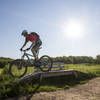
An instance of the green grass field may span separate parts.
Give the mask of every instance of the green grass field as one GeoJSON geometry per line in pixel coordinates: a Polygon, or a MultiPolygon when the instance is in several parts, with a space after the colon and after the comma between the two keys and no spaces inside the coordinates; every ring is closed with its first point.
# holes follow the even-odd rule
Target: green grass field
{"type": "Polygon", "coordinates": [[[72,65],[74,64],[70,64],[68,65],[64,65],[65,69],[72,69],[86,73],[90,73],[100,77],[100,65],[88,65],[80,64],[76,64],[72,65]]]}
{"type": "MultiPolygon", "coordinates": [[[[96,77],[100,77],[100,65],[92,65],[76,64],[67,64],[63,65],[65,67],[63,68],[67,70],[69,69],[73,69],[79,71],[86,74],[83,75],[79,77],[81,78],[76,79],[75,76],[70,76],[53,77],[44,79],[43,80],[41,84],[41,85],[37,91],[37,92],[46,91],[53,91],[61,89],[67,89],[78,84],[82,84],[88,82],[89,79],[96,77]]],[[[27,83],[29,82],[27,81],[23,84],[22,85],[17,83],[15,78],[11,77],[8,72],[8,64],[4,69],[0,69],[0,98],[3,99],[9,97],[20,95],[24,94],[25,95],[29,93],[32,93],[34,90],[36,85],[38,86],[37,82],[39,81],[37,79],[36,82],[31,81],[31,83],[27,83]],[[35,85],[32,84],[35,83],[35,85]]],[[[29,68],[27,74],[28,74],[34,71],[34,68],[29,68]]]]}

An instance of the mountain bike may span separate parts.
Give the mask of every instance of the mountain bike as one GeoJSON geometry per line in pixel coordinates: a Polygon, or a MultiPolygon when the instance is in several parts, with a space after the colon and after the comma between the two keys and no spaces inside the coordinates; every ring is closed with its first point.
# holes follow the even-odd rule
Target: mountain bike
{"type": "MultiPolygon", "coordinates": [[[[10,65],[9,68],[9,72],[11,76],[19,78],[23,77],[27,72],[28,68],[28,67],[32,66],[30,67],[36,67],[34,68],[39,69],[44,72],[47,72],[51,70],[53,64],[52,60],[48,55],[44,55],[39,58],[38,59],[38,61],[34,60],[33,59],[33,55],[26,53],[27,50],[22,50],[23,54],[21,58],[21,59],[14,60],[10,65]],[[32,59],[29,58],[32,57],[32,59]]],[[[37,55],[38,57],[39,52],[39,51],[38,49],[37,55]]],[[[40,47],[39,49],[41,49],[40,47]]]]}

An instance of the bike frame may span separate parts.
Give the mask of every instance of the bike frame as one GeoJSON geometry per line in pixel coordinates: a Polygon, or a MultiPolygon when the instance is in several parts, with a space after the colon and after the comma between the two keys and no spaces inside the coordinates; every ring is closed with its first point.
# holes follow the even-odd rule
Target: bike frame
{"type": "MultiPolygon", "coordinates": [[[[23,50],[24,54],[22,55],[21,59],[24,59],[25,55],[30,63],[31,64],[33,64],[30,60],[29,56],[34,57],[32,58],[36,58],[34,56],[28,53],[25,53],[27,52],[23,50]]],[[[38,57],[39,51],[38,49],[36,56],[38,57]]],[[[39,49],[41,49],[40,47],[39,49]]]]}
{"type": "MultiPolygon", "coordinates": [[[[24,54],[22,55],[21,59],[24,59],[25,55],[31,65],[34,65],[34,63],[33,62],[32,63],[29,56],[33,57],[33,58],[36,58],[32,55],[28,53],[26,53],[26,51],[25,50],[23,50],[24,54]]],[[[40,64],[41,67],[42,65],[46,65],[47,63],[44,62],[40,64]]],[[[39,50],[38,50],[36,55],[38,57],[38,54],[39,54],[39,50]]],[[[39,48],[40,50],[41,48],[39,48]]],[[[39,58],[38,58],[39,59],[39,58]]]]}
{"type": "Polygon", "coordinates": [[[25,59],[23,58],[26,57],[30,63],[31,64],[33,63],[30,61],[30,57],[29,56],[33,57],[34,59],[34,56],[30,54],[29,54],[24,51],[24,53],[21,58],[21,59],[25,59]]]}

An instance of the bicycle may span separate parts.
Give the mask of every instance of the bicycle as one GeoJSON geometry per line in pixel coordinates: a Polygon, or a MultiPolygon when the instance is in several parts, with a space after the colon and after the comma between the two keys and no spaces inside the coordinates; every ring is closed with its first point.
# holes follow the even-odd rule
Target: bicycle
{"type": "MultiPolygon", "coordinates": [[[[33,57],[33,55],[26,53],[26,50],[22,50],[24,53],[21,58],[21,59],[14,60],[10,65],[9,68],[9,72],[12,77],[15,77],[19,78],[23,77],[26,73],[28,68],[28,66],[33,66],[31,67],[35,66],[34,67],[39,69],[44,72],[47,72],[51,70],[53,64],[52,60],[48,55],[44,55],[39,58],[38,61],[34,60],[34,63],[32,58],[31,60],[29,56],[33,57]],[[26,60],[25,58],[26,56],[26,60]]],[[[38,49],[37,55],[38,57],[39,51],[38,49]]],[[[39,49],[41,49],[40,47],[39,49]]]]}

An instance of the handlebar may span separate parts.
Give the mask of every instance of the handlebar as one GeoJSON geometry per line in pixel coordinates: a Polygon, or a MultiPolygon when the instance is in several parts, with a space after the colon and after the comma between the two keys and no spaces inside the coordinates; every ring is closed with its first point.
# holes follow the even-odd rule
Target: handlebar
{"type": "MultiPolygon", "coordinates": [[[[23,50],[20,50],[24,52],[28,51],[28,49],[27,49],[23,50]]],[[[42,48],[43,47],[39,47],[38,50],[42,48]]]]}
{"type": "Polygon", "coordinates": [[[29,50],[21,50],[21,52],[25,52],[29,50]]]}

